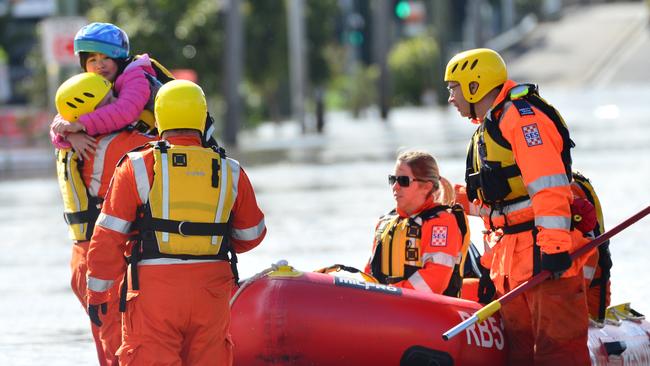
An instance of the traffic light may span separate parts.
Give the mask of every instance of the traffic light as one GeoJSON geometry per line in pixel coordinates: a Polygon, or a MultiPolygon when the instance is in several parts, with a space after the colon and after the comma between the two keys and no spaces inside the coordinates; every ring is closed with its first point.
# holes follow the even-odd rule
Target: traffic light
{"type": "Polygon", "coordinates": [[[399,34],[409,36],[415,36],[425,32],[426,15],[427,13],[425,2],[421,0],[393,0],[393,15],[397,24],[399,34]]]}
{"type": "Polygon", "coordinates": [[[370,16],[370,0],[349,0],[340,2],[342,12],[337,32],[342,43],[351,46],[356,58],[367,64],[371,63],[371,38],[372,20],[370,16]]]}
{"type": "Polygon", "coordinates": [[[409,1],[407,0],[398,0],[395,4],[394,9],[394,13],[396,17],[400,20],[404,21],[404,20],[408,19],[411,13],[411,5],[409,1]]]}

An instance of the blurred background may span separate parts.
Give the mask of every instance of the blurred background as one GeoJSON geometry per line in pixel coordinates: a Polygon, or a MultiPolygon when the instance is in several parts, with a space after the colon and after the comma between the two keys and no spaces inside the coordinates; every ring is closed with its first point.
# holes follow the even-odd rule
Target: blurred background
{"type": "MultiPolygon", "coordinates": [[[[603,205],[608,229],[650,204],[650,33],[647,1],[529,0],[137,0],[0,0],[0,250],[0,365],[46,365],[93,364],[95,357],[85,313],[69,288],[70,243],[62,216],[62,205],[54,170],[54,153],[47,136],[55,90],[64,79],[81,71],[71,45],[75,32],[90,21],[114,22],[129,34],[132,54],[148,53],[180,77],[198,82],[208,94],[210,112],[219,124],[215,136],[250,175],[269,230],[264,243],[240,257],[240,273],[247,278],[282,258],[304,271],[338,263],[362,268],[369,257],[375,220],[395,206],[386,180],[401,149],[422,148],[436,155],[443,174],[453,182],[463,182],[466,146],[475,127],[446,106],[447,93],[442,78],[447,60],[460,50],[486,46],[503,53],[512,79],[539,84],[541,95],[562,112],[577,146],[573,149],[574,167],[591,178],[603,205]]],[[[650,218],[623,231],[613,240],[612,303],[629,302],[641,312],[650,312],[646,243],[650,230],[650,218]]],[[[481,222],[471,219],[472,239],[481,248],[481,222]]]]}

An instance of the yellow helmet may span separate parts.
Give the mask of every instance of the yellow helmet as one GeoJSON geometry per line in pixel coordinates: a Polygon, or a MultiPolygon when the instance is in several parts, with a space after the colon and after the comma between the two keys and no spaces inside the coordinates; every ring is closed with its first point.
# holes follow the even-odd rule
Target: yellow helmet
{"type": "Polygon", "coordinates": [[[496,87],[503,84],[507,81],[507,72],[505,63],[501,56],[493,50],[485,48],[479,48],[466,51],[457,54],[447,64],[444,78],[445,82],[455,81],[460,84],[463,95],[468,102],[475,103],[479,101],[489,92],[496,87]],[[478,87],[474,94],[470,94],[470,83],[477,82],[478,87]]]}
{"type": "Polygon", "coordinates": [[[106,96],[110,91],[112,86],[110,82],[98,74],[90,72],[85,72],[74,76],[65,81],[58,89],[55,96],[55,105],[58,113],[66,120],[72,122],[77,121],[79,117],[90,112],[94,111],[97,106],[106,96]]]}
{"type": "Polygon", "coordinates": [[[199,130],[203,135],[207,114],[207,105],[204,93],[200,86],[188,80],[172,80],[162,86],[155,97],[154,112],[159,134],[167,130],[178,129],[192,129],[199,130]]]}

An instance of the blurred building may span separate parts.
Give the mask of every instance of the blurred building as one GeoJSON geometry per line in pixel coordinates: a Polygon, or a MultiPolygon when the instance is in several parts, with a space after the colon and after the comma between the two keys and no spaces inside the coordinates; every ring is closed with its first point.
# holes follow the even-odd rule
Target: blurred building
{"type": "Polygon", "coordinates": [[[4,86],[9,88],[6,100],[2,103],[13,104],[27,104],[27,98],[18,87],[32,72],[27,61],[27,57],[33,47],[37,47],[39,40],[37,32],[37,25],[39,21],[56,13],[57,5],[56,0],[0,0],[0,27],[1,31],[0,40],[0,47],[4,48],[7,58],[7,65],[8,83],[4,86]]]}

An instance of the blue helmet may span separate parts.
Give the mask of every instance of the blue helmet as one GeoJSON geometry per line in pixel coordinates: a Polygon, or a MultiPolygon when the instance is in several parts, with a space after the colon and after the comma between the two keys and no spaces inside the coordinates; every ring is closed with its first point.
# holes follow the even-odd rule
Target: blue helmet
{"type": "Polygon", "coordinates": [[[102,53],[111,58],[126,58],[129,54],[129,40],[127,34],[120,28],[110,23],[99,23],[95,22],[82,27],[75,36],[74,41],[74,51],[77,55],[81,52],[95,52],[102,53]]]}

